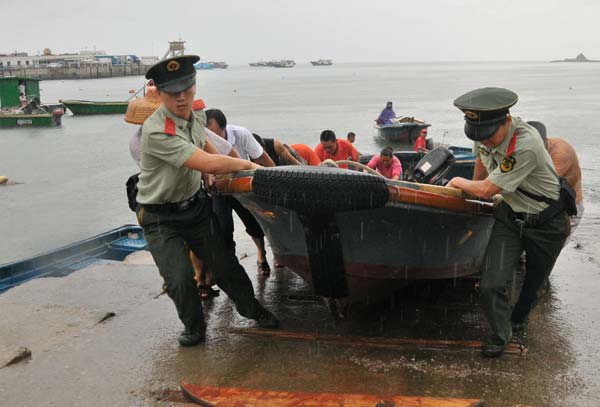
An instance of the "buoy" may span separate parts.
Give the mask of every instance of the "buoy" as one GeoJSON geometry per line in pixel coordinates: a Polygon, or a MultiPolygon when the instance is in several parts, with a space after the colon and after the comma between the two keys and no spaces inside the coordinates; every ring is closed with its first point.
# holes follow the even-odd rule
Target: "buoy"
{"type": "Polygon", "coordinates": [[[134,89],[130,89],[129,92],[130,94],[134,94],[136,91],[134,89]]]}

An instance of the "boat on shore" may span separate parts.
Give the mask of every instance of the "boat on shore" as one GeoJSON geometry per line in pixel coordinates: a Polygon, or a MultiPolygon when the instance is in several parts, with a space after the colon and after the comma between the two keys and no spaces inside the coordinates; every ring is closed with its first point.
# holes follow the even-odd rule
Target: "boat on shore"
{"type": "Polygon", "coordinates": [[[333,65],[333,61],[330,59],[319,59],[321,60],[311,61],[309,62],[314,66],[329,66],[333,65]]]}
{"type": "Polygon", "coordinates": [[[399,117],[394,119],[392,123],[386,124],[378,124],[376,121],[374,127],[376,128],[378,137],[386,141],[394,143],[404,148],[411,149],[419,134],[422,128],[426,128],[430,126],[430,124],[422,120],[411,117],[399,117]]]}
{"type": "Polygon", "coordinates": [[[78,100],[60,100],[61,103],[75,115],[89,115],[112,114],[124,114],[130,101],[100,101],[78,100]]]}
{"type": "Polygon", "coordinates": [[[43,254],[22,260],[0,265],[0,293],[34,278],[53,276],[63,276],[97,263],[102,264],[121,261],[130,254],[136,251],[146,249],[147,244],[141,227],[134,225],[126,225],[84,240],[43,254]]]}
{"type": "Polygon", "coordinates": [[[222,178],[217,181],[217,189],[219,193],[233,196],[251,211],[261,225],[268,239],[277,263],[286,266],[305,280],[318,296],[352,302],[378,300],[407,285],[434,279],[455,279],[473,274],[478,272],[494,221],[491,203],[466,198],[459,190],[434,185],[389,180],[374,175],[336,168],[297,166],[287,166],[248,171],[222,178]]]}
{"type": "Polygon", "coordinates": [[[64,114],[64,107],[61,103],[49,104],[41,104],[40,97],[39,80],[35,79],[20,77],[4,77],[0,79],[0,128],[19,127],[47,127],[60,126],[62,117],[64,114]]]}

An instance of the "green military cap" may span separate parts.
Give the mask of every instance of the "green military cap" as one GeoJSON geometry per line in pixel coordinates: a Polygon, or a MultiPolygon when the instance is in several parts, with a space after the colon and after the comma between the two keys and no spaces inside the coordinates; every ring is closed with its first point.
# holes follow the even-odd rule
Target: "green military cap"
{"type": "Polygon", "coordinates": [[[509,108],[516,104],[518,100],[517,94],[507,89],[491,87],[486,87],[473,90],[455,99],[454,104],[459,109],[464,112],[465,123],[464,130],[468,138],[475,141],[481,141],[489,138],[495,133],[503,119],[509,115],[509,108]]]}
{"type": "Polygon", "coordinates": [[[157,63],[150,68],[145,75],[146,79],[152,79],[159,90],[169,93],[177,93],[188,89],[195,84],[196,69],[194,65],[200,58],[196,55],[184,55],[163,60],[157,63]]]}

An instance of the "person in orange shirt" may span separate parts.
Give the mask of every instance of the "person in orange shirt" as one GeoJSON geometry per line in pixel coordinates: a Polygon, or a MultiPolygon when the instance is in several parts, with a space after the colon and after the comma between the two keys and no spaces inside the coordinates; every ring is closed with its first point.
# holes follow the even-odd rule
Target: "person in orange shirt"
{"type": "MultiPolygon", "coordinates": [[[[332,159],[334,161],[345,160],[358,161],[359,153],[353,145],[346,140],[337,140],[335,133],[331,130],[324,130],[320,136],[321,143],[315,148],[315,152],[321,161],[328,159],[332,159]]],[[[348,168],[348,165],[340,165],[339,168],[348,168]]]]}
{"type": "Polygon", "coordinates": [[[427,136],[428,133],[427,128],[422,128],[420,131],[419,135],[416,140],[413,149],[416,152],[427,152],[427,144],[426,140],[427,136]]]}
{"type": "Polygon", "coordinates": [[[321,161],[315,153],[311,147],[305,144],[293,144],[290,146],[306,163],[306,165],[312,166],[316,166],[320,165],[321,161]]]}

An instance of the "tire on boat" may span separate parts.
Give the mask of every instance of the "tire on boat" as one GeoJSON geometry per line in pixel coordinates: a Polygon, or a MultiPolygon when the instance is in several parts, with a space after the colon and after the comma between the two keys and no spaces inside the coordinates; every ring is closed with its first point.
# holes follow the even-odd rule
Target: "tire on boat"
{"type": "Polygon", "coordinates": [[[383,178],[370,174],[336,168],[324,167],[290,166],[283,166],[259,169],[255,171],[252,184],[254,193],[262,199],[271,204],[305,212],[340,211],[361,210],[384,207],[389,197],[388,186],[383,178]]]}

